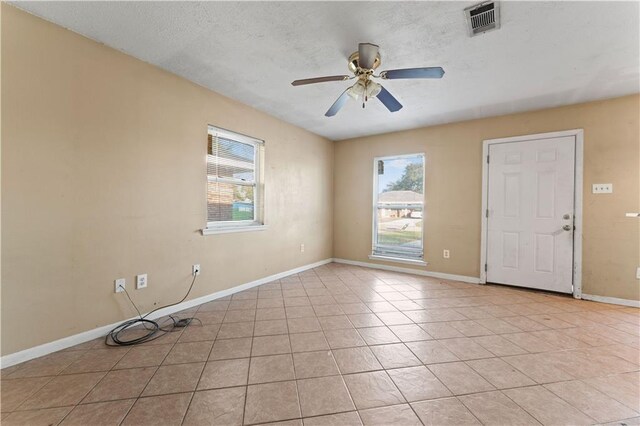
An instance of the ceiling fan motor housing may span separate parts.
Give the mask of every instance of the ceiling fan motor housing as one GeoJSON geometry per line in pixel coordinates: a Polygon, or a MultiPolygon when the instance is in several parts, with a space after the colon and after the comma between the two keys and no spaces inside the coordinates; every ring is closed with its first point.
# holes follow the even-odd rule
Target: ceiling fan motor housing
{"type": "Polygon", "coordinates": [[[371,69],[361,68],[359,64],[359,52],[356,51],[350,55],[348,63],[349,70],[357,76],[364,74],[372,74],[374,70],[380,66],[381,62],[381,58],[379,53],[378,53],[371,69]]]}

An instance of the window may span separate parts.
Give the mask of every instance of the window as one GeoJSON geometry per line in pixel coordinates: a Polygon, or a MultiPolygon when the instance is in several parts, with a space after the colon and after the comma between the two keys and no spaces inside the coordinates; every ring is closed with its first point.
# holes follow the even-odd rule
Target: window
{"type": "Polygon", "coordinates": [[[380,258],[391,260],[407,261],[411,263],[423,263],[424,169],[424,153],[399,156],[378,158],[374,159],[374,197],[373,230],[373,248],[371,258],[380,258]]]}
{"type": "Polygon", "coordinates": [[[208,130],[207,171],[207,228],[203,230],[204,234],[264,229],[262,218],[262,200],[261,196],[263,192],[260,165],[264,143],[259,140],[243,135],[210,126],[208,130]]]}

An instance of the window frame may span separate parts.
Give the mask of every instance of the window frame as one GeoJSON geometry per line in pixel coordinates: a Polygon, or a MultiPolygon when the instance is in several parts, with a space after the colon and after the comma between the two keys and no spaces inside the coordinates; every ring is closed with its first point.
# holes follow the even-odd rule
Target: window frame
{"type": "Polygon", "coordinates": [[[426,266],[428,262],[424,262],[425,224],[426,196],[426,157],[425,153],[412,153],[410,154],[405,154],[376,157],[373,160],[373,175],[372,208],[372,242],[371,253],[368,259],[380,260],[426,266]],[[412,256],[395,250],[381,251],[375,249],[381,247],[377,244],[378,236],[378,195],[379,176],[378,171],[378,162],[387,160],[409,158],[415,157],[422,157],[423,171],[422,177],[423,181],[422,219],[421,236],[422,249],[420,256],[412,256]]]}
{"type": "Polygon", "coordinates": [[[262,162],[263,158],[264,141],[256,138],[211,125],[208,125],[207,136],[219,137],[245,144],[253,146],[254,152],[254,178],[252,182],[236,178],[211,176],[206,172],[207,162],[205,160],[205,177],[206,181],[205,190],[205,200],[208,199],[209,192],[208,184],[212,182],[224,183],[236,185],[252,187],[254,191],[253,219],[224,221],[209,221],[208,211],[205,211],[206,215],[206,226],[202,231],[203,235],[237,232],[252,231],[257,231],[266,229],[264,222],[264,209],[263,205],[264,183],[262,162]]]}

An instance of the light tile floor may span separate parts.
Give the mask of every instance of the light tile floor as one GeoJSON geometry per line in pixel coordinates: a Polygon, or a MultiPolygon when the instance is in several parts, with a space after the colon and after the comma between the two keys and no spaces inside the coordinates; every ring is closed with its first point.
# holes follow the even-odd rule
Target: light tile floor
{"type": "Polygon", "coordinates": [[[2,370],[1,405],[2,425],[206,425],[250,425],[274,422],[291,425],[390,425],[537,424],[554,425],[603,424],[640,424],[640,310],[501,286],[482,286],[336,264],[330,264],[181,312],[180,317],[195,316],[203,322],[138,347],[108,348],[100,339],[2,370]]]}

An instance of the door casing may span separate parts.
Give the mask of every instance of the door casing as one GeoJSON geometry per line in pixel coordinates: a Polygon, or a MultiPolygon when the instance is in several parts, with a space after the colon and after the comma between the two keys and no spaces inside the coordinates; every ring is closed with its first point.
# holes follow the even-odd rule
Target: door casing
{"type": "Polygon", "coordinates": [[[574,219],[573,248],[574,252],[573,259],[573,294],[574,298],[580,299],[582,294],[582,235],[583,217],[582,210],[583,188],[583,146],[584,132],[582,128],[570,130],[527,135],[485,140],[483,141],[482,194],[481,225],[481,248],[480,271],[480,284],[486,284],[487,244],[488,220],[486,213],[488,206],[488,161],[489,145],[516,142],[572,136],[575,138],[575,158],[574,219]]]}

